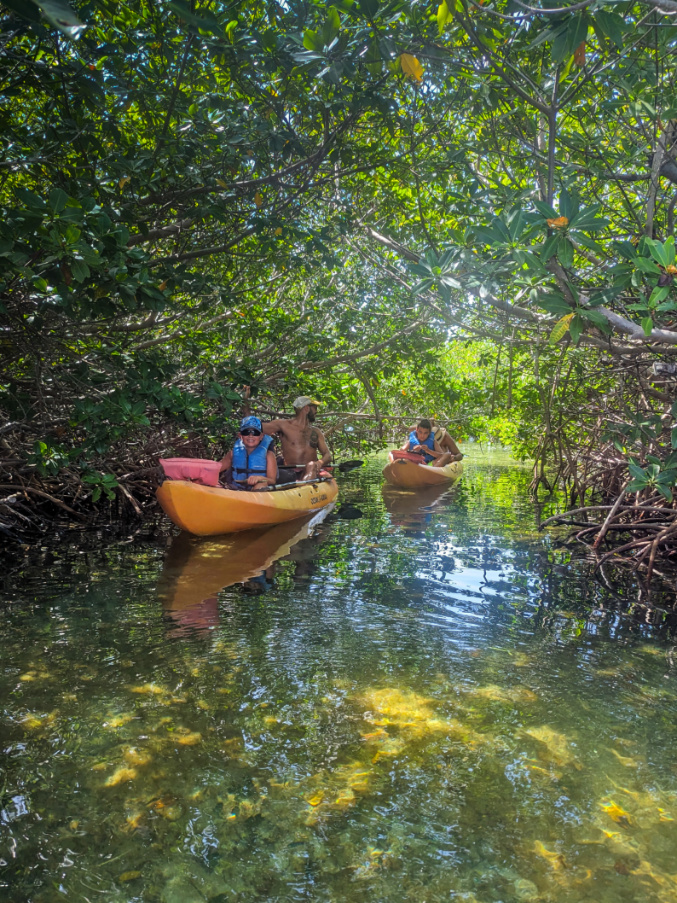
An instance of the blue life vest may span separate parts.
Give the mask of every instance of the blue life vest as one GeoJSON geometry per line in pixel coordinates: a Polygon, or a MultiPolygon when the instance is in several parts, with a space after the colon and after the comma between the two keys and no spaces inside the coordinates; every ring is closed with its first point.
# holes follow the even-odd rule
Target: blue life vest
{"type": "Polygon", "coordinates": [[[249,454],[241,438],[237,440],[233,448],[232,457],[232,481],[245,481],[250,474],[258,474],[267,475],[267,453],[274,440],[272,436],[264,435],[258,446],[249,454]]]}
{"type": "MultiPolygon", "coordinates": [[[[434,450],[435,439],[432,433],[430,433],[427,439],[423,442],[418,439],[415,429],[409,434],[409,446],[408,451],[412,452],[415,446],[422,445],[434,450]]],[[[425,462],[427,463],[434,460],[433,456],[425,454],[425,462]]]]}

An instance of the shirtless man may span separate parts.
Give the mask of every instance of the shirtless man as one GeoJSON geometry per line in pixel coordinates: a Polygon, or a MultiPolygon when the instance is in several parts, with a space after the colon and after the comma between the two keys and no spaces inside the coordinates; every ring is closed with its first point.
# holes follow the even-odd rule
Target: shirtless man
{"type": "Polygon", "coordinates": [[[263,424],[264,433],[268,435],[280,434],[281,439],[282,455],[283,461],[280,465],[278,483],[317,479],[322,468],[330,464],[332,457],[322,432],[313,425],[316,417],[318,403],[306,396],[300,396],[294,402],[295,418],[275,420],[263,424]],[[322,456],[318,462],[318,451],[322,456]]]}

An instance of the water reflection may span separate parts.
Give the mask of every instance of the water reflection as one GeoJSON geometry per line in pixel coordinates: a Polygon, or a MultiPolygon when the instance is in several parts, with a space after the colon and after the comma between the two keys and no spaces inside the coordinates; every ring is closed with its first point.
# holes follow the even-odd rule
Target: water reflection
{"type": "Polygon", "coordinates": [[[453,490],[447,485],[427,487],[415,491],[398,489],[385,483],[382,488],[382,496],[385,507],[391,517],[391,524],[407,529],[417,529],[432,524],[432,512],[440,505],[451,502],[453,490]]]}
{"type": "Polygon", "coordinates": [[[535,531],[526,471],[497,456],[470,463],[451,497],[391,496],[381,493],[381,461],[342,482],[342,504],[360,507],[364,517],[347,521],[331,514],[304,540],[270,531],[222,540],[179,540],[168,553],[162,544],[62,550],[49,567],[26,568],[10,602],[0,608],[0,892],[9,903],[110,900],[116,903],[255,903],[302,900],[337,903],[529,903],[675,903],[674,849],[677,842],[677,668],[665,621],[638,614],[635,591],[608,572],[615,594],[594,578],[588,562],[535,531]],[[182,641],[167,640],[167,621],[182,641]]]}
{"type": "MultiPolygon", "coordinates": [[[[210,630],[218,623],[218,591],[240,582],[251,594],[261,594],[272,587],[273,565],[279,559],[290,554],[293,547],[312,536],[334,507],[330,505],[310,517],[285,523],[265,529],[247,531],[216,538],[194,537],[184,531],[174,538],[166,556],[162,573],[158,582],[158,596],[168,617],[180,628],[210,630]]],[[[314,547],[307,553],[311,559],[315,554],[314,547]]]]}

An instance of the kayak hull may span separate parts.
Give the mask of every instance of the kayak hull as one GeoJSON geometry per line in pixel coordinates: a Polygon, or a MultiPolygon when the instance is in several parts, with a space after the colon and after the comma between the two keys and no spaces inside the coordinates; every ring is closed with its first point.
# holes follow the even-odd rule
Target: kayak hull
{"type": "Polygon", "coordinates": [[[212,536],[283,523],[308,515],[325,507],[334,501],[339,491],[334,479],[295,486],[291,489],[262,492],[237,491],[201,485],[190,481],[167,480],[158,489],[156,495],[163,510],[176,526],[197,536],[212,536]]]}
{"type": "Polygon", "coordinates": [[[452,483],[460,477],[463,470],[462,462],[453,462],[443,467],[437,468],[403,459],[394,460],[390,458],[389,464],[383,470],[384,477],[390,484],[407,489],[416,489],[433,486],[448,485],[452,483]]]}

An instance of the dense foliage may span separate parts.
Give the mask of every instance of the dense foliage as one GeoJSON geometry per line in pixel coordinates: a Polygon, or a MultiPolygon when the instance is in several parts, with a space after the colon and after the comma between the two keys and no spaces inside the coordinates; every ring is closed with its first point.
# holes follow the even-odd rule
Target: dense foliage
{"type": "Polygon", "coordinates": [[[672,423],[670,387],[656,385],[653,362],[670,360],[677,346],[674,233],[677,193],[674,1],[662,0],[533,8],[517,0],[420,2],[359,0],[229,3],[146,2],[73,4],[85,29],[42,18],[30,0],[11,0],[0,20],[0,257],[1,329],[0,400],[7,483],[18,468],[28,475],[83,474],[94,495],[112,495],[123,471],[152,461],[141,453],[149,435],[160,436],[155,452],[186,431],[219,441],[246,385],[262,412],[278,410],[298,391],[321,392],[335,414],[334,441],[353,412],[371,417],[371,440],[386,419],[433,412],[467,432],[509,440],[541,462],[554,461],[585,489],[579,463],[581,440],[606,436],[622,460],[654,450],[661,469],[672,423]]]}

